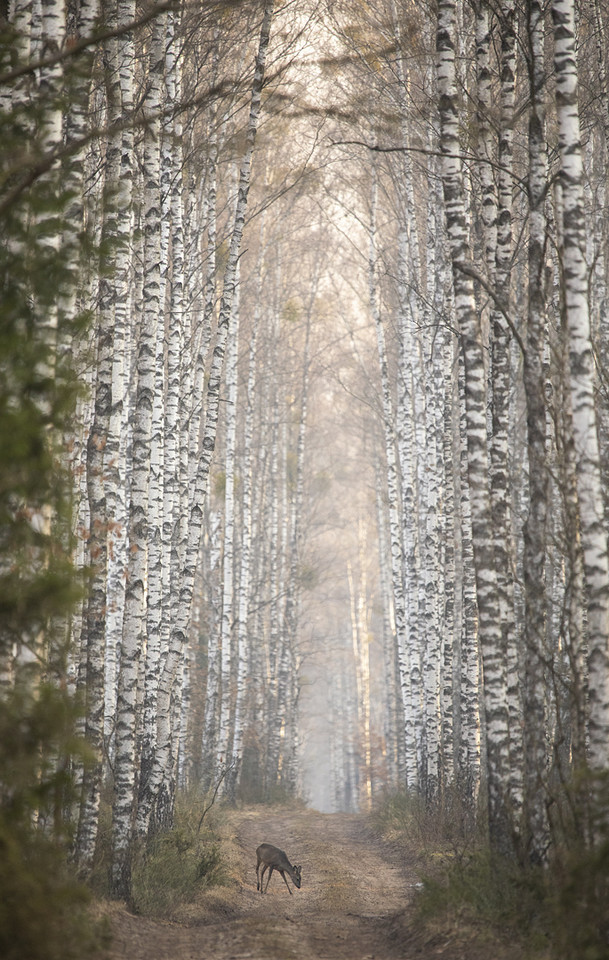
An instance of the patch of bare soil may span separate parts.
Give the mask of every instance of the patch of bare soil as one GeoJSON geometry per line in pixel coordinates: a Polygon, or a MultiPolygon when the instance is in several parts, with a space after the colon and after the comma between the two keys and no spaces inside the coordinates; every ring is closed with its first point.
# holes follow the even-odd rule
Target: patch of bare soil
{"type": "Polygon", "coordinates": [[[356,815],[336,814],[327,815],[308,810],[289,811],[263,808],[245,813],[235,820],[236,842],[233,848],[235,881],[231,887],[210,889],[189,909],[186,922],[177,923],[147,919],[131,915],[116,903],[107,908],[113,940],[108,960],[343,960],[430,960],[439,957],[450,960],[517,960],[518,954],[472,940],[471,933],[444,930],[432,936],[413,926],[411,904],[418,880],[413,863],[406,863],[402,854],[369,834],[364,819],[356,815]],[[302,866],[302,887],[290,895],[281,876],[275,871],[266,895],[256,891],[256,847],[265,840],[285,850],[291,862],[302,866]]]}

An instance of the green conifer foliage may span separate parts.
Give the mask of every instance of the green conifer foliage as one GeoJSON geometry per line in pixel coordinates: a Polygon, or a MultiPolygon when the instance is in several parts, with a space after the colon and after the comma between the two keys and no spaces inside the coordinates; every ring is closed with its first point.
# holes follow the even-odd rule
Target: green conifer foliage
{"type": "MultiPolygon", "coordinates": [[[[69,690],[67,624],[75,601],[82,591],[72,566],[69,517],[70,489],[63,444],[72,416],[77,387],[68,346],[85,318],[66,315],[61,306],[76,282],[73,251],[62,241],[64,217],[71,198],[64,189],[66,160],[44,142],[45,117],[69,91],[45,89],[34,73],[20,73],[17,38],[3,24],[0,45],[0,956],[41,960],[82,956],[93,948],[85,913],[86,894],[67,868],[73,760],[83,761],[84,749],[74,732],[79,708],[69,690]]],[[[78,258],[87,253],[84,240],[78,258]]]]}

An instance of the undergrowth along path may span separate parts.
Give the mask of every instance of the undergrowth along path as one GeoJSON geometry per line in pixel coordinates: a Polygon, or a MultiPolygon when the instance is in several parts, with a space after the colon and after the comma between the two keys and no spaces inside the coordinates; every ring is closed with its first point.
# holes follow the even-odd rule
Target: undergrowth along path
{"type": "Polygon", "coordinates": [[[209,890],[190,906],[181,923],[135,917],[116,904],[107,907],[113,938],[108,960],[327,960],[425,960],[438,956],[453,960],[476,960],[489,955],[453,931],[430,937],[414,930],[411,919],[412,896],[419,880],[411,861],[398,849],[372,835],[363,816],[343,814],[322,814],[310,810],[260,807],[230,815],[233,841],[230,846],[232,884],[209,890]],[[302,887],[290,895],[281,876],[275,871],[266,895],[256,891],[256,847],[265,840],[286,851],[291,863],[302,866],[302,887]]]}

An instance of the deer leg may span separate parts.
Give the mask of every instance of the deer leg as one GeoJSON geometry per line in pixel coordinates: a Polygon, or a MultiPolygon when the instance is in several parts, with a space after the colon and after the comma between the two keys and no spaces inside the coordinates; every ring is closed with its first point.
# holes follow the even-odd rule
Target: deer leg
{"type": "Polygon", "coordinates": [[[272,875],[274,868],[271,864],[269,867],[269,871],[267,883],[265,890],[265,892],[268,892],[268,888],[272,875]]]}
{"type": "Polygon", "coordinates": [[[259,874],[260,860],[258,859],[256,867],[257,886],[257,890],[260,890],[260,881],[259,874]]]}
{"type": "Polygon", "coordinates": [[[287,887],[290,894],[291,895],[292,895],[292,891],[290,887],[284,872],[283,870],[278,871],[280,872],[287,887]]]}
{"type": "Polygon", "coordinates": [[[260,886],[259,888],[261,893],[264,893],[264,877],[265,873],[268,868],[268,864],[263,864],[260,876],[260,886]]]}

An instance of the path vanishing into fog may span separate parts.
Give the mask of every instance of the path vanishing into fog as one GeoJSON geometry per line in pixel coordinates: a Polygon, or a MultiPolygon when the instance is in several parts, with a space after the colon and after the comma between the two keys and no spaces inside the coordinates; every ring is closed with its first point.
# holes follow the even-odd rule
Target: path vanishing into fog
{"type": "Polygon", "coordinates": [[[213,888],[193,907],[187,923],[163,922],[130,915],[123,907],[113,906],[110,913],[113,941],[109,954],[111,960],[331,960],[405,960],[438,957],[453,960],[475,960],[486,955],[454,935],[429,938],[416,933],[410,922],[410,904],[419,879],[412,864],[389,845],[376,839],[367,828],[365,819],[356,815],[322,814],[308,810],[284,812],[260,808],[235,818],[236,838],[234,849],[236,874],[242,877],[230,888],[213,888]],[[266,896],[256,892],[256,847],[265,840],[285,849],[291,862],[302,865],[302,887],[290,896],[280,875],[274,873],[266,896]]]}

